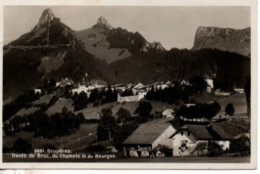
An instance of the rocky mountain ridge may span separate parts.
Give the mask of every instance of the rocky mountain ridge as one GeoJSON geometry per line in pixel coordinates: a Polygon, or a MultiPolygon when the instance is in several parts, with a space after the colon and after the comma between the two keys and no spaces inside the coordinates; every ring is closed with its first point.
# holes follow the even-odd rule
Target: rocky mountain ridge
{"type": "Polygon", "coordinates": [[[250,54],[251,29],[250,28],[240,29],[222,28],[216,27],[205,27],[199,26],[196,32],[195,38],[194,45],[192,49],[195,50],[206,48],[218,49],[220,50],[233,52],[247,56],[251,55],[250,54]]]}

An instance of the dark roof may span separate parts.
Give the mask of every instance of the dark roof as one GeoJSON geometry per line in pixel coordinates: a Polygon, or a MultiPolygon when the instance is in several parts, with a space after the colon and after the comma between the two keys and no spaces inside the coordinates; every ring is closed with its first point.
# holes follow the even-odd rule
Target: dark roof
{"type": "Polygon", "coordinates": [[[179,129],[186,129],[190,131],[198,140],[213,139],[213,137],[208,130],[206,125],[199,125],[187,124],[183,126],[179,129]]]}
{"type": "Polygon", "coordinates": [[[216,132],[222,139],[231,139],[240,134],[247,133],[249,132],[245,129],[243,129],[237,125],[236,124],[225,121],[221,122],[219,122],[212,124],[212,130],[216,132]]]}
{"type": "Polygon", "coordinates": [[[238,135],[247,133],[246,131],[237,126],[226,121],[223,122],[220,122],[207,125],[206,125],[186,124],[179,128],[170,138],[174,137],[176,134],[183,130],[188,130],[192,133],[191,134],[195,136],[197,140],[228,140],[232,139],[238,135]]]}
{"type": "Polygon", "coordinates": [[[152,144],[165,130],[171,126],[171,125],[168,121],[168,119],[158,119],[142,124],[123,142],[123,144],[152,144]]]}

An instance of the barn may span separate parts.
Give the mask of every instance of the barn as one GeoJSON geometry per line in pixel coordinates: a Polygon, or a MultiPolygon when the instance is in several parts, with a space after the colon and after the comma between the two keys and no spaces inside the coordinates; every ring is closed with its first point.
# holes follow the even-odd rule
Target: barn
{"type": "Polygon", "coordinates": [[[170,147],[168,148],[172,148],[172,140],[168,138],[176,131],[174,127],[167,121],[172,120],[168,118],[168,119],[164,118],[166,119],[158,119],[142,124],[123,142],[124,152],[126,156],[136,157],[146,155],[152,150],[154,149],[159,145],[164,145],[170,147]]]}

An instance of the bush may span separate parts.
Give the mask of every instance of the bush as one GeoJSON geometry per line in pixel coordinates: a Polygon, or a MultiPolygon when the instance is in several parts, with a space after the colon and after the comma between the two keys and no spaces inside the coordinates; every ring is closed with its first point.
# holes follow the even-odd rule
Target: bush
{"type": "Polygon", "coordinates": [[[239,139],[233,140],[230,145],[230,150],[228,150],[232,153],[239,153],[241,157],[242,156],[246,156],[250,154],[250,139],[248,137],[244,136],[239,139]]]}
{"type": "Polygon", "coordinates": [[[129,118],[131,117],[131,114],[128,110],[121,107],[120,107],[117,113],[115,114],[118,116],[117,120],[119,123],[124,122],[129,118]]]}
{"type": "Polygon", "coordinates": [[[226,114],[232,116],[234,115],[235,110],[233,104],[229,103],[226,107],[225,110],[226,114]]]}
{"type": "Polygon", "coordinates": [[[15,142],[12,149],[14,151],[12,152],[21,153],[28,153],[32,152],[32,145],[25,140],[21,138],[18,138],[15,142]]]}
{"type": "Polygon", "coordinates": [[[163,153],[165,153],[163,154],[167,157],[171,157],[172,155],[172,149],[171,149],[168,147],[164,145],[158,145],[157,149],[158,147],[158,151],[159,150],[163,153]]]}
{"type": "Polygon", "coordinates": [[[208,147],[208,155],[211,157],[215,157],[220,156],[223,152],[223,151],[220,145],[219,145],[214,142],[209,142],[208,147]]]}

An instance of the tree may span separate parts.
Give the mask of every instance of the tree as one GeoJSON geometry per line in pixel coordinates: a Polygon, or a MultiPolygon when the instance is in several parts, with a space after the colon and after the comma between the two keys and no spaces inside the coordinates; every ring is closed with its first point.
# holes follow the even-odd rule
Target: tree
{"type": "Polygon", "coordinates": [[[153,100],[154,98],[155,93],[153,85],[151,89],[151,90],[148,91],[145,97],[147,100],[153,100]]]}
{"type": "Polygon", "coordinates": [[[115,145],[117,148],[118,149],[122,149],[122,142],[128,137],[138,128],[139,124],[135,121],[131,121],[124,123],[121,128],[120,126],[119,129],[114,133],[113,137],[113,141],[115,145]]]}
{"type": "Polygon", "coordinates": [[[97,132],[98,139],[110,138],[108,139],[111,140],[111,134],[116,127],[117,126],[115,117],[112,115],[112,111],[111,108],[105,108],[103,109],[102,110],[101,123],[99,124],[97,132]]]}
{"type": "Polygon", "coordinates": [[[32,145],[25,140],[21,138],[18,138],[15,142],[13,146],[13,151],[17,153],[28,153],[32,152],[32,145]]]}
{"type": "Polygon", "coordinates": [[[97,99],[98,101],[99,97],[99,92],[97,88],[95,88],[95,89],[91,91],[89,98],[89,102],[96,102],[97,99]]]}
{"type": "Polygon", "coordinates": [[[128,110],[121,107],[120,108],[116,114],[118,117],[117,119],[119,123],[120,122],[121,124],[121,122],[125,122],[126,119],[131,118],[131,114],[128,110]]]}
{"type": "Polygon", "coordinates": [[[206,89],[207,85],[207,84],[203,77],[199,76],[194,76],[190,78],[189,81],[192,86],[193,89],[195,93],[201,93],[206,89]]]}
{"type": "Polygon", "coordinates": [[[234,115],[235,110],[233,104],[229,103],[226,107],[225,110],[226,114],[232,116],[234,115]]]}
{"type": "Polygon", "coordinates": [[[150,116],[150,112],[151,112],[153,107],[152,106],[150,102],[145,101],[141,101],[140,100],[139,105],[135,112],[140,116],[143,117],[148,117],[150,116]]]}
{"type": "Polygon", "coordinates": [[[49,82],[50,87],[55,88],[56,87],[56,83],[55,79],[51,78],[49,82]]]}
{"type": "Polygon", "coordinates": [[[88,103],[88,97],[86,93],[85,92],[81,92],[78,97],[74,102],[74,111],[76,111],[86,108],[88,103]]]}

